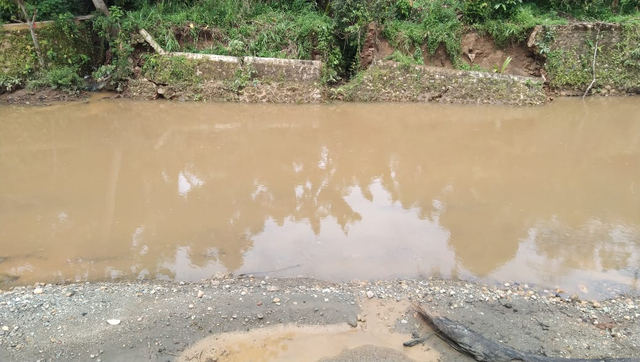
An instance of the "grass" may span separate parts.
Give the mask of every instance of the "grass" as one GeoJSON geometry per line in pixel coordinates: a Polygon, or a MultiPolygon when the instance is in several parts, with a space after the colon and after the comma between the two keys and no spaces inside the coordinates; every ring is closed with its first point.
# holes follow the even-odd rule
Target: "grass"
{"type": "MultiPolygon", "coordinates": [[[[180,51],[226,55],[306,59],[321,59],[324,63],[323,78],[327,83],[354,76],[359,69],[359,58],[369,23],[374,22],[379,25],[383,36],[396,51],[390,58],[401,63],[421,64],[424,50],[432,55],[440,47],[444,47],[454,66],[461,67],[461,39],[464,32],[470,29],[491,36],[500,48],[512,43],[524,41],[534,26],[567,24],[569,16],[560,12],[561,4],[538,2],[534,3],[512,0],[334,0],[328,9],[318,9],[312,0],[273,0],[269,1],[247,0],[204,0],[182,1],[161,0],[144,2],[136,10],[123,12],[107,29],[117,25],[126,34],[134,33],[140,28],[145,28],[166,51],[180,51]]],[[[126,59],[132,50],[130,39],[122,38],[119,44],[112,44],[111,48],[122,52],[117,58],[126,59]]],[[[619,21],[630,21],[634,17],[627,14],[614,17],[619,21]]],[[[613,20],[610,13],[591,11],[587,14],[604,14],[613,20]]],[[[116,71],[123,79],[130,75],[125,71],[116,71]]],[[[547,0],[552,1],[578,1],[574,0],[547,0]]]]}
{"type": "Polygon", "coordinates": [[[472,25],[475,30],[481,33],[490,35],[498,46],[503,47],[511,43],[524,41],[531,30],[537,25],[564,25],[568,23],[568,20],[560,17],[554,12],[544,12],[535,6],[528,4],[517,8],[507,19],[489,19],[484,22],[472,25]]]}
{"type": "Polygon", "coordinates": [[[145,3],[139,10],[128,13],[121,21],[124,28],[146,28],[165,50],[243,56],[241,55],[301,59],[311,59],[319,57],[327,61],[337,75],[341,55],[334,36],[335,21],[323,13],[316,11],[311,2],[295,1],[287,6],[285,2],[257,2],[238,0],[204,0],[190,4],[179,2],[161,2],[157,4],[145,3]],[[186,35],[187,41],[176,36],[176,29],[190,29],[186,35]],[[208,37],[209,47],[198,47],[198,37],[208,37]]]}

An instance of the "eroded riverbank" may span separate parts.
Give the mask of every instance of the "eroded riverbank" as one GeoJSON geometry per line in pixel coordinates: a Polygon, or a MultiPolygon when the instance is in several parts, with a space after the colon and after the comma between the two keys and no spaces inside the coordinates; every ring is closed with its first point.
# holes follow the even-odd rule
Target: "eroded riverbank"
{"type": "Polygon", "coordinates": [[[136,361],[141,360],[164,361],[315,361],[324,358],[328,361],[374,361],[383,359],[391,361],[471,361],[435,337],[416,347],[402,347],[402,342],[430,332],[416,317],[412,305],[419,303],[496,341],[520,350],[548,356],[579,358],[622,357],[640,357],[640,298],[621,296],[603,301],[582,300],[570,297],[558,290],[543,290],[524,285],[485,286],[467,282],[429,279],[380,281],[372,283],[358,282],[337,284],[302,278],[283,279],[252,277],[239,278],[220,275],[215,278],[197,283],[90,283],[17,287],[0,293],[0,358],[4,361],[136,361]]]}

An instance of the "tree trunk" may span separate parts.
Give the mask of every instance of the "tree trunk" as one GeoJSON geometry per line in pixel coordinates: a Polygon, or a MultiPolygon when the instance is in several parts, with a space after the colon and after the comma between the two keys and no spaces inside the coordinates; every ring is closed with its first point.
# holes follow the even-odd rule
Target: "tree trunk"
{"type": "Polygon", "coordinates": [[[35,51],[37,55],[39,63],[41,69],[44,69],[46,66],[43,56],[41,52],[34,26],[34,22],[36,18],[37,11],[35,9],[32,17],[30,21],[23,0],[16,0],[16,1],[22,12],[29,27],[34,46],[35,51]]]}
{"type": "Polygon", "coordinates": [[[109,12],[108,8],[105,3],[104,0],[92,0],[93,3],[96,8],[97,9],[101,11],[104,15],[109,16],[109,12]]]}

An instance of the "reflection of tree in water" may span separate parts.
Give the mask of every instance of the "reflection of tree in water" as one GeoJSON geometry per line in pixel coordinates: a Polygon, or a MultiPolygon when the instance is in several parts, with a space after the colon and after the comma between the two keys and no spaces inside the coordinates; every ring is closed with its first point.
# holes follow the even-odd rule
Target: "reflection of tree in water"
{"type": "Polygon", "coordinates": [[[561,265],[566,269],[605,270],[616,270],[622,267],[630,267],[633,263],[633,256],[638,255],[640,247],[640,231],[615,222],[607,223],[597,220],[588,220],[582,225],[570,226],[557,218],[544,222],[540,222],[534,228],[535,232],[534,236],[536,245],[541,254],[552,260],[561,261],[561,265]]]}
{"type": "MultiPolygon", "coordinates": [[[[598,122],[572,122],[550,127],[553,120],[536,122],[527,118],[503,123],[490,121],[494,118],[512,119],[522,117],[523,111],[506,111],[500,116],[478,113],[470,120],[443,108],[439,116],[452,122],[439,122],[437,116],[417,117],[413,111],[394,108],[392,113],[365,113],[357,108],[297,111],[293,108],[278,108],[275,112],[221,108],[212,123],[211,108],[192,106],[172,106],[163,110],[137,104],[134,116],[129,109],[107,114],[115,120],[127,113],[126,121],[103,122],[103,128],[78,122],[64,125],[58,134],[73,128],[77,137],[53,137],[48,130],[35,138],[43,142],[71,144],[72,149],[32,161],[54,166],[45,183],[63,200],[71,200],[66,208],[76,223],[90,226],[58,235],[76,243],[78,254],[107,255],[129,259],[136,273],[175,275],[175,266],[166,266],[178,258],[178,248],[187,250],[189,263],[196,268],[239,270],[246,252],[254,247],[252,237],[261,233],[269,219],[281,227],[288,221],[307,223],[315,235],[321,235],[321,223],[330,216],[347,235],[350,226],[363,220],[344,199],[350,188],[358,186],[367,200],[374,200],[368,186],[377,178],[391,197],[406,209],[419,208],[422,219],[437,219],[450,233],[449,244],[461,266],[477,275],[486,276],[513,258],[532,226],[538,229],[537,250],[551,259],[559,259],[566,268],[616,268],[629,265],[631,255],[638,252],[638,229],[615,238],[610,234],[640,220],[640,197],[629,191],[629,180],[638,177],[638,139],[626,135],[639,133],[637,122],[626,122],[627,127],[611,127],[598,122]],[[93,172],[95,164],[110,165],[118,151],[123,154],[116,170],[107,166],[93,172]],[[96,222],[105,224],[109,231],[104,239],[95,234],[96,222]],[[616,214],[614,220],[586,210],[600,210],[616,214]],[[102,216],[109,202],[114,204],[111,218],[102,216]],[[595,232],[585,231],[594,222],[602,223],[595,232]],[[60,174],[74,177],[73,185],[61,178],[60,174]],[[556,215],[557,224],[543,223],[556,215]],[[190,183],[181,190],[180,178],[190,183]],[[628,167],[620,167],[619,162],[632,162],[628,167]],[[183,111],[189,111],[189,119],[184,119],[183,111]],[[115,197],[109,201],[110,187],[115,197]]],[[[49,238],[50,230],[35,231],[36,237],[49,238]]],[[[0,165],[2,170],[14,167],[5,157],[0,165]]],[[[42,181],[32,183],[32,190],[42,189],[42,181]]],[[[10,180],[14,186],[23,179],[13,176],[10,180]]]]}

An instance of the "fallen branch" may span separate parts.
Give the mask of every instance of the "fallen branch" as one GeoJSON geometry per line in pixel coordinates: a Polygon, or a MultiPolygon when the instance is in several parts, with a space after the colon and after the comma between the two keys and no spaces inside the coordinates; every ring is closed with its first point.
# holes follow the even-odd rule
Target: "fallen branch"
{"type": "Polygon", "coordinates": [[[413,347],[417,345],[425,342],[429,340],[434,334],[435,333],[430,333],[426,335],[418,338],[415,338],[409,341],[403,343],[403,346],[408,347],[413,347]]]}
{"type": "Polygon", "coordinates": [[[598,43],[600,31],[600,26],[598,26],[597,34],[596,37],[595,46],[592,64],[592,71],[593,79],[592,81],[584,93],[582,98],[584,99],[596,81],[596,67],[595,69],[596,63],[596,59],[598,48],[598,43]]]}
{"type": "Polygon", "coordinates": [[[560,358],[535,355],[518,351],[505,345],[494,342],[485,338],[476,332],[469,329],[444,317],[426,312],[424,308],[418,307],[418,313],[427,324],[432,327],[437,335],[455,349],[462,353],[472,357],[477,361],[492,362],[600,362],[640,362],[640,359],[632,358],[614,358],[582,359],[560,358]]]}

